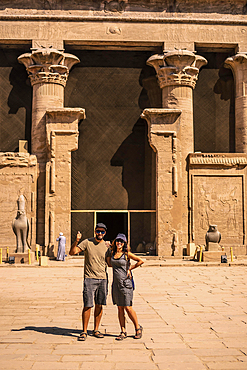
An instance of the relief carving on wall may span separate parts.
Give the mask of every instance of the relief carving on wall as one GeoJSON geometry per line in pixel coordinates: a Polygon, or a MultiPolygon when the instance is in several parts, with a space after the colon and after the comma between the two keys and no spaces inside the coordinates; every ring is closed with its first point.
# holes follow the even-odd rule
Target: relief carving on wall
{"type": "Polygon", "coordinates": [[[104,4],[104,11],[107,12],[121,13],[125,11],[126,4],[125,1],[105,1],[104,4]]]}
{"type": "Polygon", "coordinates": [[[120,28],[116,26],[110,26],[112,27],[108,27],[106,33],[109,34],[116,34],[120,35],[122,31],[121,28],[120,28]]]}
{"type": "Polygon", "coordinates": [[[243,236],[243,221],[242,188],[241,177],[199,177],[195,179],[194,204],[194,230],[196,243],[203,243],[204,241],[205,234],[210,224],[217,224],[222,236],[222,241],[227,244],[228,243],[242,244],[243,236]]]}

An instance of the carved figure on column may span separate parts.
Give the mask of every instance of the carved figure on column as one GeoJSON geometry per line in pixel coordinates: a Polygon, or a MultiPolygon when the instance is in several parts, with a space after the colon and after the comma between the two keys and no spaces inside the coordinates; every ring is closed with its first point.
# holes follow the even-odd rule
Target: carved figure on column
{"type": "Polygon", "coordinates": [[[17,215],[15,219],[13,220],[12,227],[14,232],[16,236],[17,246],[16,253],[25,253],[28,249],[27,241],[29,229],[29,221],[26,215],[25,210],[25,199],[23,195],[20,195],[17,201],[18,207],[17,215]]]}

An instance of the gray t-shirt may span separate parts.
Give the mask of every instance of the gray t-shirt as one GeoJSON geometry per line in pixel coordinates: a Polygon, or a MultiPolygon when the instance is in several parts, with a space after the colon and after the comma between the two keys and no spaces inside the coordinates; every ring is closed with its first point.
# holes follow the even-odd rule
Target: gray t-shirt
{"type": "Polygon", "coordinates": [[[84,253],[84,278],[106,279],[106,270],[107,266],[106,261],[106,253],[108,249],[107,245],[106,245],[105,241],[98,242],[94,236],[93,238],[83,240],[78,246],[84,253]]]}

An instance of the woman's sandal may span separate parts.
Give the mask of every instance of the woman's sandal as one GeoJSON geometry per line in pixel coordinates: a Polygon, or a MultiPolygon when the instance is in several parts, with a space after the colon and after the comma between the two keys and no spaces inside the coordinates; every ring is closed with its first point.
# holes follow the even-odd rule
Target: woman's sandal
{"type": "Polygon", "coordinates": [[[104,338],[104,335],[98,330],[94,330],[93,332],[93,336],[97,337],[98,338],[104,338]]]}
{"type": "Polygon", "coordinates": [[[114,339],[119,341],[124,339],[127,338],[127,333],[122,331],[119,336],[118,336],[114,339]]]}
{"type": "Polygon", "coordinates": [[[87,333],[85,332],[81,332],[79,338],[78,336],[78,341],[85,341],[87,337],[87,333]]]}
{"type": "Polygon", "coordinates": [[[136,328],[136,336],[135,334],[134,339],[141,339],[143,330],[143,328],[140,324],[140,326],[137,330],[136,328]]]}

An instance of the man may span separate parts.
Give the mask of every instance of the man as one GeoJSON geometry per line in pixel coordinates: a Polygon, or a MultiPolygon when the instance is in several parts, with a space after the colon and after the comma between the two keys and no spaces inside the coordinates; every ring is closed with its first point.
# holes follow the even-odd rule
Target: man
{"type": "Polygon", "coordinates": [[[87,329],[91,313],[91,309],[95,302],[94,317],[94,328],[93,335],[98,338],[103,338],[104,336],[99,330],[99,326],[103,311],[102,305],[106,305],[106,300],[108,291],[108,287],[106,257],[106,253],[108,249],[108,246],[104,240],[107,229],[106,225],[102,223],[97,223],[95,230],[95,237],[83,240],[78,246],[82,234],[78,232],[76,241],[72,245],[69,254],[74,255],[84,250],[85,261],[84,262],[84,277],[83,300],[84,307],[82,313],[83,331],[78,338],[78,340],[85,341],[87,337],[87,329]]]}

